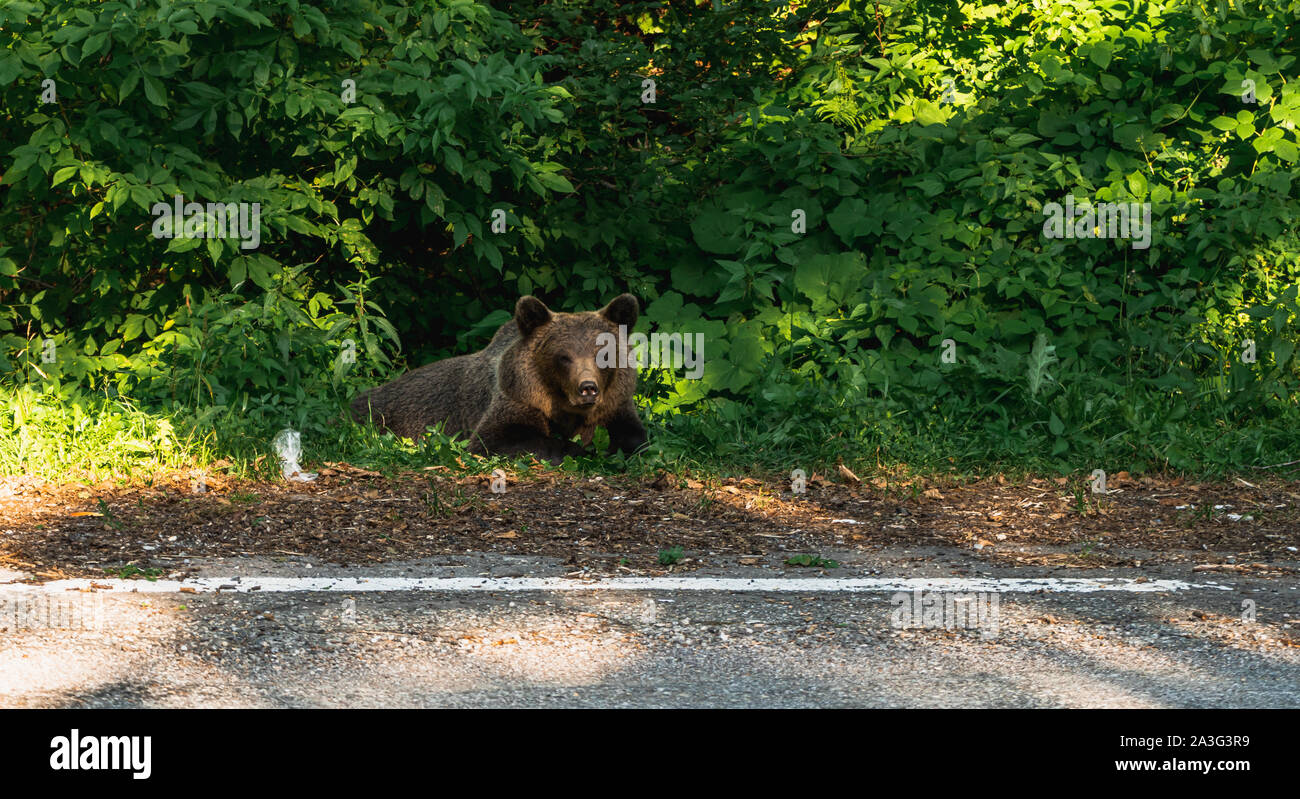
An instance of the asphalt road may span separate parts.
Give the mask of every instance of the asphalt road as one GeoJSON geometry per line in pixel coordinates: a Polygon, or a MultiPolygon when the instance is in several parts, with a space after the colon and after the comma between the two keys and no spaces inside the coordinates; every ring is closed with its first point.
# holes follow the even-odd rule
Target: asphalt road
{"type": "MultiPolygon", "coordinates": [[[[914,596],[893,591],[527,590],[249,591],[264,576],[561,576],[564,566],[543,560],[469,554],[431,562],[391,564],[367,571],[300,562],[228,561],[201,564],[200,576],[239,576],[237,591],[156,592],[40,590],[0,584],[0,686],[2,707],[1300,707],[1300,579],[1264,578],[1170,567],[1163,572],[1058,570],[1053,578],[1126,577],[1133,590],[1012,592],[961,596],[944,611],[907,619],[914,596]],[[1149,582],[1169,579],[1199,587],[1152,591],[1149,582]],[[964,602],[982,603],[983,616],[952,614],[964,602]]],[[[818,571],[724,566],[684,577],[916,577],[945,575],[944,561],[961,553],[927,552],[921,565],[882,560],[876,567],[818,571]]],[[[971,576],[999,580],[1047,575],[1030,569],[988,569],[971,576]]],[[[931,591],[921,598],[951,599],[931,591]]]]}

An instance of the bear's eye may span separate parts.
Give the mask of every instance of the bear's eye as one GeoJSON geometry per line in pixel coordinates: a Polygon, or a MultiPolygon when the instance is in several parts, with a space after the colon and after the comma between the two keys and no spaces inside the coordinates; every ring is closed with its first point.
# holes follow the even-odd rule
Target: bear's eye
{"type": "Polygon", "coordinates": [[[568,365],[572,363],[572,359],[566,355],[560,355],[557,360],[562,365],[568,365]]]}

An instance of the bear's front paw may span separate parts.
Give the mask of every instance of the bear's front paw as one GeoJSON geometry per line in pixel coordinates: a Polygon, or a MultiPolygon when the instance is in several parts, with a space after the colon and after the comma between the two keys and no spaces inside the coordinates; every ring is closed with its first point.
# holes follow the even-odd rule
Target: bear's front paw
{"type": "Polygon", "coordinates": [[[591,455],[586,449],[576,442],[556,439],[548,439],[540,446],[535,449],[534,453],[539,459],[548,461],[553,465],[560,465],[566,456],[577,458],[591,455]]]}
{"type": "Polygon", "coordinates": [[[609,449],[610,454],[620,451],[628,455],[632,455],[644,448],[648,440],[647,435],[642,431],[626,434],[617,438],[611,438],[609,449]]]}

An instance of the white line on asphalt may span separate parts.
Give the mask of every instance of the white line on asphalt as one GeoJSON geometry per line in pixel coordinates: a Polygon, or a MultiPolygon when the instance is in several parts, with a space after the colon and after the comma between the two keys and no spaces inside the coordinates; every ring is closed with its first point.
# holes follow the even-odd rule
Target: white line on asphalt
{"type": "Polygon", "coordinates": [[[593,580],[562,578],[463,577],[437,578],[383,577],[246,577],[196,578],[183,581],[159,580],[83,579],[59,580],[36,585],[0,584],[0,592],[54,592],[72,590],[105,590],[142,593],[217,592],[419,592],[629,591],[778,592],[833,593],[874,593],[908,591],[1024,593],[1163,592],[1201,589],[1232,590],[1226,586],[1215,584],[1194,584],[1176,580],[1148,580],[1124,578],[759,578],[680,577],[627,577],[593,580]]]}

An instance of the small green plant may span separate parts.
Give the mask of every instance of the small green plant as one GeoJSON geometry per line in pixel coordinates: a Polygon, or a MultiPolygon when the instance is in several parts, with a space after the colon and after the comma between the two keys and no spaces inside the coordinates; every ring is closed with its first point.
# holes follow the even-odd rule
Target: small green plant
{"type": "Polygon", "coordinates": [[[437,518],[446,518],[452,516],[453,510],[442,498],[436,487],[430,486],[430,490],[425,492],[421,498],[426,510],[428,514],[437,518]]]}
{"type": "Polygon", "coordinates": [[[122,522],[111,509],[102,497],[97,497],[97,505],[105,523],[114,530],[121,530],[124,526],[122,522]]]}
{"type": "Polygon", "coordinates": [[[675,546],[670,549],[661,549],[658,553],[658,561],[660,565],[667,566],[672,565],[680,561],[684,554],[684,549],[680,546],[675,546]]]}
{"type": "Polygon", "coordinates": [[[463,487],[458,485],[455,489],[452,504],[458,511],[463,508],[482,509],[485,507],[484,501],[480,495],[476,493],[466,493],[463,487]]]}
{"type": "Polygon", "coordinates": [[[1186,521],[1185,526],[1189,528],[1194,526],[1199,521],[1210,521],[1214,519],[1215,513],[1212,503],[1208,503],[1186,509],[1181,512],[1186,514],[1186,521]]]}
{"type": "Polygon", "coordinates": [[[823,568],[831,569],[840,567],[840,563],[834,560],[824,558],[820,556],[801,554],[786,559],[785,564],[792,566],[823,568]]]}
{"type": "MultiPolygon", "coordinates": [[[[421,501],[429,515],[439,518],[448,518],[468,507],[480,509],[485,506],[482,499],[477,493],[466,493],[464,487],[459,485],[455,486],[449,497],[445,497],[435,484],[431,482],[427,491],[422,494],[421,501]]],[[[500,510],[503,514],[508,515],[514,511],[507,508],[500,510]]]]}
{"type": "Polygon", "coordinates": [[[705,493],[701,494],[697,501],[696,506],[697,512],[702,513],[706,512],[715,504],[716,500],[712,493],[706,491],[705,493]]]}
{"type": "Polygon", "coordinates": [[[131,579],[138,577],[151,581],[156,581],[163,571],[159,568],[149,568],[141,569],[133,564],[128,564],[121,567],[109,567],[104,569],[104,573],[110,576],[115,576],[121,579],[131,579]]]}
{"type": "Polygon", "coordinates": [[[1075,498],[1075,511],[1081,516],[1087,516],[1089,509],[1082,486],[1076,486],[1074,490],[1075,498]]]}

